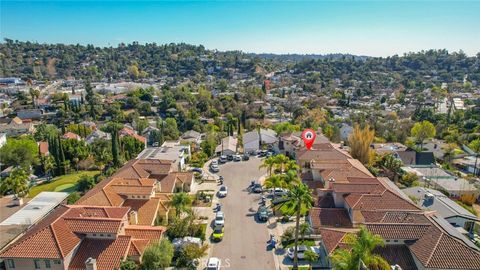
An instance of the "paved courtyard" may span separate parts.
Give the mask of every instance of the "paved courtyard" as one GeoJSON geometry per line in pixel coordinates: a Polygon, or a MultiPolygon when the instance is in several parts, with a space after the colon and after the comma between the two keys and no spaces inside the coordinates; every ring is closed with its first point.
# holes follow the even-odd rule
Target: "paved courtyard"
{"type": "Polygon", "coordinates": [[[247,189],[251,181],[259,178],[266,174],[266,169],[258,170],[262,160],[256,157],[251,157],[249,161],[233,162],[229,162],[220,166],[220,172],[217,174],[224,177],[224,183],[228,188],[228,197],[219,200],[222,205],[222,210],[225,214],[225,233],[224,238],[221,242],[215,243],[211,243],[210,256],[222,259],[222,268],[241,269],[276,269],[272,251],[267,251],[267,242],[269,238],[269,234],[267,224],[263,223],[258,223],[255,219],[255,213],[258,207],[260,195],[256,194],[250,194],[247,189]]]}

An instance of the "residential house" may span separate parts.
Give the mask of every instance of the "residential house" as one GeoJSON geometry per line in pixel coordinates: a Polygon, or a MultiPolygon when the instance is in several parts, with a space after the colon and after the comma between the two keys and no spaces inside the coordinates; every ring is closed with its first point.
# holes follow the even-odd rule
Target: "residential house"
{"type": "Polygon", "coordinates": [[[152,159],[167,160],[171,162],[175,171],[184,171],[186,168],[186,164],[187,160],[191,157],[191,150],[190,145],[184,145],[177,141],[167,141],[159,147],[150,147],[143,150],[137,157],[137,159],[152,159]]]}
{"type": "Polygon", "coordinates": [[[456,167],[465,172],[470,174],[474,174],[476,172],[477,175],[480,175],[480,158],[477,159],[475,156],[466,156],[462,158],[454,159],[452,162],[456,167]]]}
{"type": "Polygon", "coordinates": [[[453,197],[459,197],[465,194],[473,194],[477,199],[480,194],[480,190],[466,180],[462,178],[452,175],[441,168],[437,167],[435,166],[410,166],[401,168],[403,171],[413,173],[417,175],[419,179],[425,186],[430,187],[448,192],[449,195],[453,197]]]}
{"type": "Polygon", "coordinates": [[[187,131],[181,135],[181,139],[182,141],[186,141],[192,143],[193,143],[196,145],[200,145],[202,138],[202,134],[198,132],[193,130],[188,130],[190,131],[187,131]]]}
{"type": "Polygon", "coordinates": [[[301,136],[297,136],[293,133],[287,133],[282,135],[280,135],[278,141],[278,145],[274,148],[278,149],[278,152],[292,158],[296,158],[296,150],[301,146],[302,142],[301,136]]]}
{"type": "Polygon", "coordinates": [[[328,257],[338,248],[347,248],[345,238],[348,234],[357,232],[360,226],[364,226],[373,233],[381,236],[385,241],[385,246],[376,248],[374,252],[384,257],[393,269],[480,269],[480,249],[445,220],[434,212],[427,212],[417,205],[392,182],[386,178],[376,178],[358,161],[343,155],[324,144],[324,150],[318,149],[316,155],[303,160],[306,164],[301,163],[304,170],[310,172],[302,174],[302,181],[315,189],[314,194],[316,198],[314,208],[310,209],[308,219],[315,234],[321,235],[320,263],[324,268],[332,267],[328,257]],[[331,159],[325,152],[335,153],[331,159]],[[320,183],[314,186],[310,183],[320,183]]]}
{"type": "Polygon", "coordinates": [[[177,172],[173,171],[173,165],[171,161],[154,159],[135,159],[130,161],[109,178],[104,180],[83,196],[76,204],[83,205],[120,206],[129,206],[135,213],[135,220],[130,221],[132,224],[143,225],[154,225],[159,218],[164,220],[168,219],[170,209],[169,202],[173,193],[180,192],[195,192],[193,172],[177,172]]]}
{"type": "Polygon", "coordinates": [[[43,114],[43,110],[39,109],[22,109],[24,110],[20,110],[16,111],[17,117],[19,117],[21,119],[30,119],[39,120],[42,118],[43,114]]]}
{"type": "Polygon", "coordinates": [[[50,154],[49,151],[49,146],[48,142],[44,141],[40,141],[39,143],[38,141],[39,155],[42,157],[48,156],[50,154]]]}
{"type": "Polygon", "coordinates": [[[353,131],[353,127],[352,126],[345,123],[342,123],[339,130],[340,134],[340,139],[343,141],[347,141],[349,137],[353,131]]]}
{"type": "Polygon", "coordinates": [[[8,136],[16,136],[26,134],[33,134],[35,130],[33,123],[30,121],[25,121],[19,118],[20,117],[16,117],[12,119],[11,119],[9,123],[7,124],[0,124],[0,133],[4,133],[8,136]]]}
{"type": "Polygon", "coordinates": [[[471,213],[454,201],[449,198],[444,194],[436,190],[423,187],[411,187],[402,190],[402,192],[409,196],[417,205],[423,209],[436,211],[441,216],[462,233],[466,234],[473,231],[475,222],[480,222],[480,218],[471,213]]]}
{"type": "Polygon", "coordinates": [[[70,139],[80,141],[82,140],[82,137],[72,132],[65,132],[67,133],[63,134],[62,138],[65,139],[70,139]]]}
{"type": "Polygon", "coordinates": [[[149,243],[161,239],[165,231],[165,227],[141,226],[129,224],[130,207],[87,206],[79,205],[61,205],[53,210],[50,214],[32,227],[22,236],[2,251],[0,256],[5,262],[6,269],[52,269],[56,270],[65,269],[73,270],[88,269],[107,270],[119,268],[121,262],[130,256],[139,261],[144,250],[149,243]]]}
{"type": "Polygon", "coordinates": [[[232,136],[228,136],[224,138],[223,138],[220,144],[216,147],[215,152],[218,155],[233,155],[237,153],[237,142],[238,142],[237,138],[236,138],[232,136]]]}
{"type": "Polygon", "coordinates": [[[129,136],[134,138],[143,143],[146,148],[147,146],[147,138],[144,137],[137,134],[137,132],[131,128],[126,126],[124,126],[119,132],[120,138],[125,136],[129,136]]]}
{"type": "Polygon", "coordinates": [[[100,130],[94,130],[91,134],[86,137],[86,142],[87,144],[91,144],[96,140],[98,139],[103,140],[109,140],[111,139],[111,135],[108,133],[104,132],[100,130]]]}
{"type": "Polygon", "coordinates": [[[245,153],[249,153],[254,152],[263,148],[275,149],[274,148],[278,141],[275,131],[268,129],[262,129],[258,130],[247,132],[243,135],[243,148],[245,153]]]}

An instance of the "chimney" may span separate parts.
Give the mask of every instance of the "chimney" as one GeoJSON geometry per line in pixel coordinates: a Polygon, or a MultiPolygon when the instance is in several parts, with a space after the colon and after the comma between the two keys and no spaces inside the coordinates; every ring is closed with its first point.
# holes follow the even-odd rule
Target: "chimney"
{"type": "Polygon", "coordinates": [[[90,257],[85,261],[85,269],[88,270],[97,270],[97,268],[96,259],[94,259],[90,257]]]}
{"type": "Polygon", "coordinates": [[[138,215],[136,211],[131,211],[130,214],[130,223],[133,225],[137,225],[138,223],[138,215]]]}

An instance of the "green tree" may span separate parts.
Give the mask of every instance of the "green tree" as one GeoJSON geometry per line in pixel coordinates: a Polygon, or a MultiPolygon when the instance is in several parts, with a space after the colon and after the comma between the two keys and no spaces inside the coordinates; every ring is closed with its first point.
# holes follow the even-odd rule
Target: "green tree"
{"type": "Polygon", "coordinates": [[[54,125],[49,124],[41,123],[36,128],[34,135],[34,139],[37,141],[47,141],[51,136],[55,136],[58,134],[58,130],[56,126],[54,125]]]}
{"type": "Polygon", "coordinates": [[[124,137],[120,139],[120,143],[122,146],[122,150],[123,156],[125,160],[130,160],[138,156],[139,153],[145,148],[145,144],[142,142],[133,137],[129,136],[124,136],[124,137]]]}
{"type": "Polygon", "coordinates": [[[21,137],[17,139],[13,138],[7,138],[7,142],[0,150],[0,159],[2,164],[9,166],[19,166],[23,167],[28,168],[33,165],[37,165],[39,163],[38,152],[38,148],[37,144],[33,138],[29,137],[21,137]]]}
{"type": "Polygon", "coordinates": [[[28,193],[29,187],[29,174],[27,170],[23,168],[16,168],[11,171],[10,175],[0,182],[0,190],[3,195],[7,192],[10,191],[14,194],[15,198],[24,197],[28,193]]]}
{"type": "Polygon", "coordinates": [[[127,259],[121,262],[120,266],[120,270],[134,270],[138,269],[138,267],[136,263],[131,257],[127,257],[127,259]]]}
{"type": "Polygon", "coordinates": [[[287,196],[287,201],[283,204],[287,207],[288,211],[295,212],[296,214],[295,236],[294,253],[293,269],[298,269],[298,245],[300,226],[300,221],[301,213],[306,210],[310,209],[313,205],[313,199],[312,194],[308,187],[305,184],[301,183],[291,189],[287,196]]]}
{"type": "Polygon", "coordinates": [[[89,190],[95,186],[95,179],[91,176],[85,175],[81,175],[81,176],[78,182],[77,190],[81,192],[85,192],[89,190]]]}
{"type": "Polygon", "coordinates": [[[199,246],[195,244],[187,244],[181,249],[176,257],[177,257],[176,264],[176,266],[181,268],[185,267],[189,269],[196,269],[196,268],[193,262],[201,258],[207,254],[208,245],[205,245],[199,246]]]}
{"type": "Polygon", "coordinates": [[[476,153],[475,158],[474,174],[475,176],[479,175],[479,170],[477,169],[478,159],[479,155],[480,157],[480,138],[478,138],[469,143],[469,148],[476,153]]]}
{"type": "Polygon", "coordinates": [[[95,139],[91,145],[90,146],[91,152],[93,156],[95,162],[97,166],[99,166],[103,170],[104,166],[111,162],[112,162],[113,157],[112,156],[111,149],[112,149],[111,145],[111,141],[99,139],[95,139]]]}
{"type": "Polygon", "coordinates": [[[402,161],[401,160],[394,157],[393,154],[386,154],[388,155],[384,155],[381,159],[381,166],[387,173],[391,179],[392,179],[395,183],[397,179],[403,165],[402,161]]]}
{"type": "Polygon", "coordinates": [[[350,247],[346,249],[336,249],[331,256],[331,260],[333,265],[333,269],[338,270],[346,270],[359,269],[363,264],[369,269],[380,269],[387,270],[391,268],[388,262],[380,256],[374,253],[373,252],[376,247],[385,245],[383,239],[378,235],[374,235],[362,226],[357,234],[349,234],[344,238],[344,242],[350,247]]]}
{"type": "Polygon", "coordinates": [[[175,212],[177,217],[180,216],[181,213],[186,212],[189,208],[192,202],[191,198],[188,194],[184,192],[179,192],[181,193],[175,193],[172,198],[171,203],[171,205],[175,208],[175,212]]]}
{"type": "Polygon", "coordinates": [[[425,121],[415,123],[411,130],[411,135],[416,138],[417,142],[420,143],[420,150],[423,151],[423,144],[425,140],[431,138],[435,137],[436,133],[435,126],[430,122],[426,120],[423,120],[425,121]]]}
{"type": "Polygon", "coordinates": [[[80,196],[78,192],[72,192],[67,198],[67,204],[69,205],[76,204],[74,203],[80,199],[80,196]]]}
{"type": "Polygon", "coordinates": [[[318,261],[319,257],[319,254],[311,250],[306,250],[304,254],[304,259],[308,261],[310,269],[312,269],[312,264],[317,261],[318,261]]]}
{"type": "Polygon", "coordinates": [[[164,238],[159,242],[154,242],[148,246],[145,250],[143,254],[142,260],[142,264],[141,268],[144,270],[161,269],[165,269],[171,265],[174,253],[174,248],[168,239],[164,238]]]}
{"type": "Polygon", "coordinates": [[[177,140],[180,135],[180,133],[178,129],[177,122],[175,119],[176,118],[166,118],[165,121],[164,129],[164,133],[163,133],[166,140],[177,140]]]}
{"type": "Polygon", "coordinates": [[[277,164],[274,156],[272,156],[265,158],[262,162],[262,163],[259,167],[259,169],[263,168],[267,168],[268,171],[270,176],[272,175],[272,170],[277,164]]]}

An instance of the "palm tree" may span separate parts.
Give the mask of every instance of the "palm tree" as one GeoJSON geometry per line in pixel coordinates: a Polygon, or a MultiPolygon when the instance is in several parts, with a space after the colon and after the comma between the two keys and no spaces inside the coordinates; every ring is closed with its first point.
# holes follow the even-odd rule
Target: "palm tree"
{"type": "Polygon", "coordinates": [[[28,193],[29,185],[28,181],[29,175],[28,171],[22,168],[16,168],[11,171],[10,175],[3,180],[0,185],[0,193],[4,193],[8,191],[12,191],[15,199],[25,196],[28,193]]]}
{"type": "Polygon", "coordinates": [[[284,177],[281,176],[283,175],[278,175],[274,174],[265,179],[264,185],[266,189],[273,188],[281,188],[285,187],[285,184],[284,177]]]}
{"type": "Polygon", "coordinates": [[[290,191],[287,196],[288,200],[284,203],[288,210],[296,213],[295,237],[294,252],[294,256],[293,269],[298,269],[298,242],[300,227],[300,219],[301,213],[311,208],[313,204],[313,200],[311,192],[305,184],[301,183],[294,186],[290,191]]]}
{"type": "Polygon", "coordinates": [[[361,265],[365,265],[369,269],[390,269],[389,263],[379,255],[373,253],[374,249],[379,246],[384,246],[384,240],[378,235],[374,235],[363,226],[362,226],[356,235],[350,234],[346,236],[344,241],[350,247],[347,249],[341,249],[335,250],[331,257],[333,265],[333,269],[345,270],[358,269],[361,265]]]}
{"type": "Polygon", "coordinates": [[[274,155],[274,160],[276,169],[281,169],[279,170],[283,173],[285,168],[284,168],[286,163],[291,160],[288,157],[282,154],[280,154],[275,156],[274,155]]]}
{"type": "Polygon", "coordinates": [[[176,215],[177,217],[183,212],[187,211],[192,201],[191,197],[187,194],[185,192],[182,192],[174,194],[171,200],[171,204],[176,210],[176,215]]]}
{"type": "Polygon", "coordinates": [[[35,107],[35,101],[40,95],[40,91],[37,89],[29,88],[29,93],[31,97],[33,106],[35,107]]]}
{"type": "Polygon", "coordinates": [[[300,224],[299,231],[300,234],[302,239],[306,238],[305,237],[305,235],[312,233],[312,229],[309,223],[307,222],[303,222],[305,223],[300,224]]]}
{"type": "Polygon", "coordinates": [[[287,172],[291,170],[299,171],[300,168],[295,160],[290,160],[286,162],[284,166],[284,171],[288,171],[287,172]]]}
{"type": "Polygon", "coordinates": [[[263,168],[267,168],[269,172],[269,175],[272,175],[272,168],[276,165],[275,158],[276,157],[272,156],[264,159],[262,163],[259,167],[259,169],[263,168]]]}
{"type": "Polygon", "coordinates": [[[319,254],[311,250],[306,250],[304,254],[304,259],[308,261],[309,263],[309,268],[312,269],[312,265],[314,261],[315,263],[319,258],[319,254]]]}
{"type": "Polygon", "coordinates": [[[300,178],[299,180],[298,174],[296,170],[290,170],[280,176],[282,176],[282,177],[286,187],[290,188],[295,185],[299,183],[300,183],[300,178]]]}

